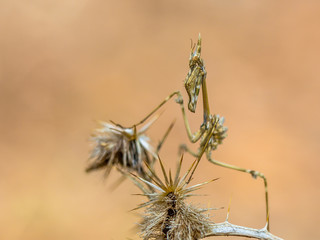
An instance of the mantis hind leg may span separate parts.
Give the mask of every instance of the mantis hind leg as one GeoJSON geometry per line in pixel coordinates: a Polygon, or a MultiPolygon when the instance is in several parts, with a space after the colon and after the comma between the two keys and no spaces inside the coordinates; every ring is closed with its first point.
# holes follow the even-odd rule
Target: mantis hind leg
{"type": "Polygon", "coordinates": [[[256,179],[258,177],[262,178],[264,182],[265,192],[266,211],[266,214],[267,228],[269,231],[269,203],[268,196],[267,179],[264,175],[263,173],[253,170],[242,168],[232,165],[221,162],[211,158],[211,152],[207,152],[207,159],[212,163],[219,166],[243,172],[248,173],[254,178],[256,179]]]}

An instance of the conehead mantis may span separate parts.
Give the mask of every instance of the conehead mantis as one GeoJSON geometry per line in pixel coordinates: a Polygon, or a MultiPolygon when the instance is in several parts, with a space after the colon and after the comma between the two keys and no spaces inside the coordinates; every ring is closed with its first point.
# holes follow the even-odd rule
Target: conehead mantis
{"type": "Polygon", "coordinates": [[[227,128],[223,126],[224,118],[218,115],[210,113],[209,101],[208,96],[206,81],[207,72],[206,71],[203,59],[201,57],[201,45],[202,41],[200,33],[196,44],[191,44],[191,51],[189,59],[189,71],[184,82],[185,89],[189,97],[188,106],[188,110],[193,113],[195,112],[200,91],[202,89],[203,111],[203,122],[200,127],[196,132],[192,133],[188,119],[185,112],[183,98],[180,91],[173,92],[167,97],[153,110],[143,119],[134,126],[136,126],[143,123],[160,108],[173,97],[176,96],[176,102],[180,105],[188,137],[191,143],[195,143],[199,141],[199,147],[197,152],[193,152],[185,145],[181,145],[179,149],[187,152],[196,157],[198,157],[204,153],[205,153],[208,160],[212,163],[219,166],[250,174],[254,178],[262,178],[264,182],[266,207],[266,216],[267,226],[269,230],[269,204],[268,197],[267,180],[263,173],[257,171],[239,167],[218,161],[212,158],[211,155],[212,151],[216,149],[226,136],[227,128]]]}

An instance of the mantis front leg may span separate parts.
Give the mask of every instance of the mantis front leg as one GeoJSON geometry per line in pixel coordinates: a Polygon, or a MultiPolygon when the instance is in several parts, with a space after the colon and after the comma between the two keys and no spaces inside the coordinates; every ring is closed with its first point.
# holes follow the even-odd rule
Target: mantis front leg
{"type": "Polygon", "coordinates": [[[176,101],[180,106],[182,113],[188,137],[191,142],[194,143],[198,141],[206,131],[205,126],[205,124],[202,124],[200,128],[197,132],[193,133],[192,133],[189,122],[187,118],[183,102],[183,99],[181,93],[179,93],[178,97],[176,100],[176,101]]]}

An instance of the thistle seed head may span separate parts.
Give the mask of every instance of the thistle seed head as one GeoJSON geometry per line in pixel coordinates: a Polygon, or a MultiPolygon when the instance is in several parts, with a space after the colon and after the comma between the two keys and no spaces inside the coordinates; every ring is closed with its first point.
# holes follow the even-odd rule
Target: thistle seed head
{"type": "Polygon", "coordinates": [[[145,208],[141,225],[141,235],[143,239],[188,240],[195,240],[204,237],[206,232],[208,232],[212,223],[209,218],[208,214],[203,213],[209,209],[204,209],[185,203],[185,199],[193,195],[191,193],[211,181],[206,182],[188,187],[186,179],[195,166],[196,160],[185,174],[181,178],[180,175],[182,161],[182,157],[177,168],[176,174],[173,179],[171,175],[171,171],[169,171],[169,176],[165,171],[162,163],[160,159],[159,160],[164,178],[163,182],[150,167],[149,169],[151,174],[150,178],[152,182],[146,180],[140,177],[135,176],[150,187],[148,188],[153,189],[148,193],[142,194],[149,198],[149,201],[140,205],[135,209],[145,208]]]}
{"type": "MultiPolygon", "coordinates": [[[[212,135],[208,143],[208,149],[212,150],[210,151],[216,150],[219,145],[222,144],[223,140],[227,137],[227,132],[228,128],[224,126],[223,126],[225,118],[218,115],[213,115],[215,116],[209,115],[209,119],[207,128],[209,129],[214,126],[214,130],[212,135]]],[[[206,138],[207,136],[208,135],[204,134],[203,138],[206,138]]]]}
{"type": "Polygon", "coordinates": [[[126,128],[118,124],[103,122],[101,122],[101,128],[95,130],[94,134],[92,135],[91,140],[93,142],[94,146],[89,159],[90,161],[86,170],[88,172],[99,169],[105,169],[105,175],[107,176],[110,172],[113,166],[116,166],[126,171],[133,171],[138,173],[138,175],[144,175],[144,170],[142,164],[143,161],[149,163],[151,162],[151,158],[156,157],[155,151],[153,147],[150,143],[150,140],[144,133],[153,122],[152,121],[137,131],[136,127],[126,128]]]}

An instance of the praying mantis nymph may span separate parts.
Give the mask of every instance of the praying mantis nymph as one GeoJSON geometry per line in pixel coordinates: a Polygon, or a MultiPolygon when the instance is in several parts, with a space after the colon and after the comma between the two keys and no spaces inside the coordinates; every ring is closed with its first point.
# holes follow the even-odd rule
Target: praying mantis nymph
{"type": "Polygon", "coordinates": [[[191,51],[189,61],[189,71],[184,82],[184,85],[189,98],[188,107],[189,111],[195,112],[200,91],[202,88],[203,112],[203,122],[198,130],[194,133],[192,133],[186,114],[184,107],[183,98],[179,90],[174,92],[167,97],[153,110],[143,119],[138,123],[135,126],[142,124],[146,120],[174,96],[177,96],[176,101],[181,107],[184,122],[189,140],[193,143],[199,142],[198,152],[196,153],[192,151],[185,145],[180,145],[180,150],[186,151],[196,157],[205,152],[207,159],[212,163],[219,166],[243,172],[248,173],[255,179],[259,177],[263,179],[265,188],[266,215],[267,226],[269,230],[269,208],[268,197],[267,180],[263,173],[253,170],[243,168],[232,165],[215,160],[211,156],[212,151],[215,150],[226,136],[227,128],[223,126],[224,118],[216,114],[212,115],[210,112],[209,104],[206,81],[207,71],[206,73],[204,62],[201,56],[201,37],[199,33],[197,44],[191,46],[191,51]]]}

